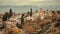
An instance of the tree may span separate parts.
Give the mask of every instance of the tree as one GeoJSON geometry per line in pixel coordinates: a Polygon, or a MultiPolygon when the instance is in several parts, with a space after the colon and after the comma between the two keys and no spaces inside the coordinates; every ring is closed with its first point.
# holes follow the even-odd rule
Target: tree
{"type": "Polygon", "coordinates": [[[20,29],[22,29],[22,25],[17,23],[16,26],[20,29]]]}
{"type": "Polygon", "coordinates": [[[12,17],[11,16],[13,15],[12,9],[10,9],[8,15],[8,19],[12,17]]]}
{"type": "Polygon", "coordinates": [[[32,16],[32,7],[30,10],[30,16],[32,16]]]}
{"type": "Polygon", "coordinates": [[[21,24],[24,25],[24,14],[22,14],[21,19],[21,24]]]}
{"type": "Polygon", "coordinates": [[[9,14],[7,11],[3,16],[2,19],[2,21],[7,21],[9,14]]]}
{"type": "Polygon", "coordinates": [[[30,13],[28,10],[27,14],[29,15],[30,13]]]}
{"type": "Polygon", "coordinates": [[[13,14],[12,9],[9,10],[10,16],[10,18],[13,14]]]}

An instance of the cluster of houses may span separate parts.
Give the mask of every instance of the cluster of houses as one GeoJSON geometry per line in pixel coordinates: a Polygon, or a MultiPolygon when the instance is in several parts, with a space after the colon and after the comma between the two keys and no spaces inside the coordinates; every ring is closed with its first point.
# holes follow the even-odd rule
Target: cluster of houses
{"type": "MultiPolygon", "coordinates": [[[[6,22],[6,26],[3,30],[2,28],[2,33],[0,34],[9,34],[7,33],[12,34],[32,34],[36,33],[37,34],[41,33],[41,31],[42,31],[46,28],[46,30],[49,26],[50,28],[44,33],[47,34],[48,31],[52,29],[53,29],[53,28],[55,24],[55,23],[52,23],[56,21],[57,22],[59,19],[60,21],[60,11],[56,11],[50,10],[45,11],[45,10],[41,8],[41,9],[35,12],[32,11],[32,7],[30,11],[30,12],[25,13],[21,14],[14,14],[10,17],[11,18],[6,21],[3,22],[6,22]],[[44,29],[45,24],[47,24],[48,23],[47,27],[45,27],[44,29]],[[51,24],[49,23],[53,24],[52,27],[48,25],[51,24]],[[11,33],[12,30],[13,33],[11,33]]],[[[1,17],[0,18],[2,18],[4,16],[0,15],[1,17]]],[[[2,20],[0,20],[0,23],[2,23],[2,20]]],[[[60,27],[60,23],[59,21],[59,25],[60,27]]]]}

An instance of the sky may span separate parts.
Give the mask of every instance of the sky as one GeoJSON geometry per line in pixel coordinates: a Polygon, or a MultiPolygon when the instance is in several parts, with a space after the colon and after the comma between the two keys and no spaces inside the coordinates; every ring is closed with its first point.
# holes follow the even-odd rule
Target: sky
{"type": "Polygon", "coordinates": [[[38,7],[43,6],[60,6],[60,0],[0,0],[0,6],[22,6],[27,5],[38,6],[38,7]]]}
{"type": "Polygon", "coordinates": [[[0,13],[3,13],[4,11],[8,11],[11,8],[13,9],[13,11],[17,12],[17,11],[21,11],[22,12],[28,11],[31,8],[30,6],[33,6],[32,8],[34,7],[35,11],[37,6],[38,8],[45,8],[46,9],[47,8],[47,9],[58,9],[59,10],[60,9],[60,0],[0,0],[0,13]],[[9,6],[17,7],[17,8],[13,8],[9,6]],[[24,6],[28,6],[24,8],[24,6]],[[21,6],[23,9],[21,9],[21,6]],[[18,7],[20,7],[19,9],[18,7]],[[8,7],[7,7],[8,6],[8,7]],[[51,8],[50,8],[51,7],[51,8]],[[23,9],[24,9],[24,10],[23,9]]]}

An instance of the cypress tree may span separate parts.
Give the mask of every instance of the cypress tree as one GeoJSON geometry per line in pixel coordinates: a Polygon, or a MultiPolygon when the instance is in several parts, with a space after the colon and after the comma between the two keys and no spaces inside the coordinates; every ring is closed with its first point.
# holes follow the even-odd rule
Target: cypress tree
{"type": "Polygon", "coordinates": [[[21,19],[21,24],[24,25],[24,14],[22,14],[21,19]]]}
{"type": "Polygon", "coordinates": [[[10,18],[13,14],[12,9],[9,10],[10,16],[10,18]]]}
{"type": "Polygon", "coordinates": [[[30,16],[32,16],[32,7],[30,10],[30,16]]]}
{"type": "Polygon", "coordinates": [[[12,9],[10,9],[8,15],[8,19],[12,17],[11,16],[13,15],[12,9]]]}

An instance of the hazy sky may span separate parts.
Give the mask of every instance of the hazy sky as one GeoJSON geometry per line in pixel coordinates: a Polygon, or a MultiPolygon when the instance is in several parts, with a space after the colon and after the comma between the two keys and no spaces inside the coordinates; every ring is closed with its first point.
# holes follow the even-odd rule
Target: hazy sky
{"type": "Polygon", "coordinates": [[[0,6],[8,6],[6,5],[15,6],[22,6],[27,5],[40,6],[60,6],[60,0],[0,0],[0,6]]]}

